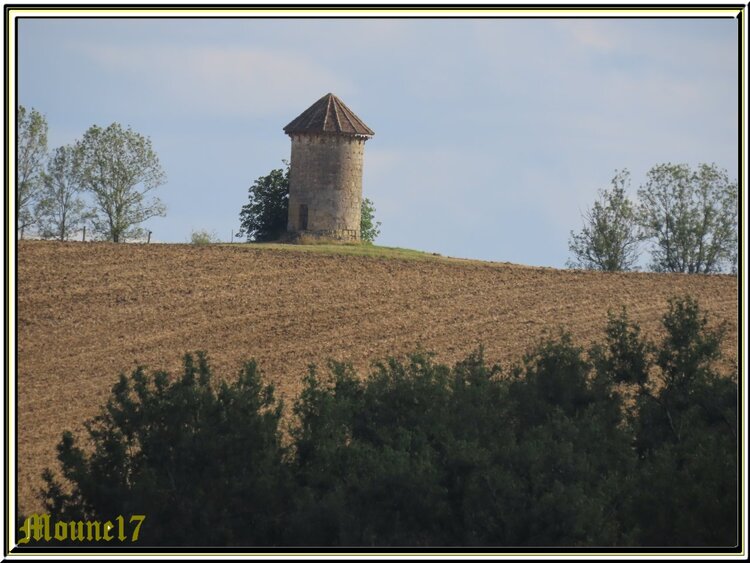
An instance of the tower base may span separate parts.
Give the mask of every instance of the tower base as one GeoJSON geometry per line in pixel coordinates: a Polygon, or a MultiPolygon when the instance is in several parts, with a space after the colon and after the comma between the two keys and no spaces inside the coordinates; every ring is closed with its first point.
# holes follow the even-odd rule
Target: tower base
{"type": "Polygon", "coordinates": [[[307,241],[323,242],[327,241],[344,242],[360,242],[360,230],[348,229],[336,229],[334,230],[318,230],[290,231],[286,233],[286,238],[289,242],[296,243],[303,243],[307,241]]]}

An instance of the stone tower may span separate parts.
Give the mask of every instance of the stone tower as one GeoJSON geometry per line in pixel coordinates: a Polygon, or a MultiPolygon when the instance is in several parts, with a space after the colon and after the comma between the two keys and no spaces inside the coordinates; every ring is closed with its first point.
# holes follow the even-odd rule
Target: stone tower
{"type": "Polygon", "coordinates": [[[304,234],[317,238],[351,241],[360,241],[360,229],[364,143],[375,133],[334,94],[328,93],[317,101],[284,128],[284,132],[290,136],[292,142],[289,185],[289,210],[287,231],[294,237],[304,234]]]}

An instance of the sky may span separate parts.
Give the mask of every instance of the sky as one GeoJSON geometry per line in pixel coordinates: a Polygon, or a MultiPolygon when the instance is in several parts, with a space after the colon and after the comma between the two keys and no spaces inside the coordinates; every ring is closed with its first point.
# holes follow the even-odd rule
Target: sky
{"type": "Polygon", "coordinates": [[[167,216],[146,222],[157,242],[188,242],[192,230],[210,230],[226,241],[239,229],[239,211],[248,199],[248,186],[290,157],[290,141],[281,129],[328,91],[337,94],[376,134],[365,145],[363,194],[374,202],[381,232],[376,244],[417,249],[451,256],[564,268],[569,257],[569,231],[582,228],[581,213],[591,206],[599,189],[608,187],[616,170],[630,170],[632,196],[653,165],[664,163],[714,163],[738,179],[738,22],[733,19],[630,18],[626,19],[256,19],[174,19],[19,19],[17,31],[17,83],[19,103],[43,112],[49,125],[49,148],[74,142],[92,125],[119,123],[149,137],[168,179],[155,192],[167,207],[167,216]]]}

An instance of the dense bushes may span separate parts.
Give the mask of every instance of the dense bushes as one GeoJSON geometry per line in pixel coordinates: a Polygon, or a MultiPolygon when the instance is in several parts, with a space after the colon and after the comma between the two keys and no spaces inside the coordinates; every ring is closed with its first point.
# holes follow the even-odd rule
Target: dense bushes
{"type": "Polygon", "coordinates": [[[186,356],[182,377],[170,382],[166,373],[160,372],[149,378],[139,368],[128,378],[121,376],[103,412],[87,424],[87,430],[97,448],[89,455],[79,448],[70,433],[65,433],[58,449],[64,476],[75,484],[72,494],[63,492],[49,473],[45,473],[47,508],[54,518],[62,520],[113,520],[117,515],[144,514],[147,522],[141,530],[141,542],[182,545],[203,544],[210,545],[277,542],[281,523],[277,518],[286,511],[277,504],[285,499],[282,454],[277,431],[281,408],[273,400],[271,388],[261,386],[255,363],[248,363],[234,384],[213,383],[205,356],[198,354],[197,364],[191,356],[186,356]]]}
{"type": "Polygon", "coordinates": [[[330,363],[331,377],[321,378],[312,368],[294,408],[295,417],[286,441],[281,439],[282,408],[271,388],[263,386],[255,363],[248,363],[233,384],[213,382],[205,356],[186,357],[183,376],[172,381],[162,372],[148,378],[141,370],[120,379],[105,410],[86,426],[96,448],[87,454],[67,432],[58,448],[66,488],[47,472],[44,499],[53,519],[107,519],[119,514],[146,514],[139,543],[169,545],[444,546],[518,546],[735,545],[737,533],[737,389],[735,379],[716,374],[720,332],[709,330],[694,301],[674,300],[663,321],[667,336],[657,345],[645,341],[623,314],[610,319],[605,342],[585,353],[565,335],[540,345],[521,365],[507,372],[486,364],[480,349],[452,368],[435,362],[428,353],[416,353],[406,361],[389,360],[375,367],[368,379],[360,379],[349,365],[330,363]]]}

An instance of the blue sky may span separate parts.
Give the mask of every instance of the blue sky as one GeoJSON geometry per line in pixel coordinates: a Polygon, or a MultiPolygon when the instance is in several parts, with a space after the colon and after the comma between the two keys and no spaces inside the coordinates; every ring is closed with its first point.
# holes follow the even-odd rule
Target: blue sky
{"type": "Polygon", "coordinates": [[[238,217],[251,183],[290,157],[290,142],[282,127],[327,92],[334,92],[376,132],[365,148],[364,195],[374,200],[382,227],[378,244],[413,248],[455,256],[562,268],[568,258],[569,231],[581,227],[581,215],[619,168],[632,171],[632,194],[653,164],[714,162],[738,178],[738,21],[727,19],[175,19],[21,19],[18,25],[18,101],[47,115],[50,148],[75,141],[91,124],[106,125],[116,121],[150,137],[168,178],[156,193],[167,206],[167,217],[148,220],[155,240],[186,243],[192,230],[211,229],[226,241],[239,225],[238,217]]]}

